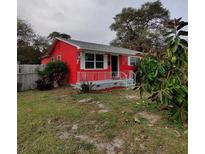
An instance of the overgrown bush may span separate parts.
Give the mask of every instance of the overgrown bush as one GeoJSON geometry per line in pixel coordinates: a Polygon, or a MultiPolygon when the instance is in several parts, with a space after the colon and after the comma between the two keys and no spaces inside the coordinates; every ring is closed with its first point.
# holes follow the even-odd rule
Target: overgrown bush
{"type": "Polygon", "coordinates": [[[86,93],[92,91],[94,86],[96,85],[91,82],[83,82],[80,86],[81,90],[80,88],[81,92],[86,93]]]}
{"type": "Polygon", "coordinates": [[[39,90],[49,90],[53,88],[53,84],[51,80],[47,77],[44,77],[36,81],[38,91],[39,90]]]}
{"type": "Polygon", "coordinates": [[[151,94],[149,98],[153,101],[155,101],[160,104],[164,104],[168,106],[171,116],[175,119],[179,120],[185,124],[188,120],[188,43],[183,37],[188,35],[188,31],[180,30],[189,23],[182,21],[181,22],[181,18],[169,22],[168,27],[170,28],[170,32],[167,33],[166,38],[167,48],[165,52],[158,53],[156,56],[151,53],[147,55],[142,59],[141,64],[138,70],[139,80],[138,78],[139,85],[138,87],[142,96],[144,90],[151,94]]]}
{"type": "Polygon", "coordinates": [[[39,74],[42,78],[42,81],[39,83],[43,83],[47,84],[48,81],[44,79],[43,78],[48,78],[49,82],[55,83],[59,85],[62,85],[62,82],[65,77],[66,73],[67,75],[68,70],[66,64],[64,62],[60,62],[60,61],[58,62],[50,62],[48,63],[43,71],[38,71],[39,74]]]}

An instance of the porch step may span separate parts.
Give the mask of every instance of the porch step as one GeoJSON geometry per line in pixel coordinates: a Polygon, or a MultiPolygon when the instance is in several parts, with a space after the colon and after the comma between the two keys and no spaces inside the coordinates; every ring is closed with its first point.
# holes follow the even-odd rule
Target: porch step
{"type": "MultiPolygon", "coordinates": [[[[130,79],[126,80],[114,80],[100,81],[96,81],[92,82],[94,85],[93,90],[108,89],[106,88],[121,87],[132,88],[135,84],[134,85],[133,79],[130,79]]],[[[78,89],[81,89],[81,86],[80,88],[81,83],[78,83],[74,86],[78,89]]]]}

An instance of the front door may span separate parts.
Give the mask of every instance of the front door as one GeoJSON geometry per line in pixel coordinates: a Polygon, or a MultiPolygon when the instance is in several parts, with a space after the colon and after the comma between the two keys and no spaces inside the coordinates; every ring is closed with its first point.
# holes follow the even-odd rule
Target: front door
{"type": "Polygon", "coordinates": [[[116,56],[112,55],[111,58],[111,67],[112,73],[112,77],[116,78],[118,75],[118,56],[116,56]]]}

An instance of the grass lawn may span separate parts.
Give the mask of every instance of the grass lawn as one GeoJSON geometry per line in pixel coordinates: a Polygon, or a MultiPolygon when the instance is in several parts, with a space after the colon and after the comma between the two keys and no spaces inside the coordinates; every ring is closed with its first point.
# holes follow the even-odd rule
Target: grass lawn
{"type": "Polygon", "coordinates": [[[188,143],[187,130],[183,128],[178,124],[169,121],[166,111],[161,111],[159,112],[154,103],[152,103],[145,99],[141,99],[136,91],[128,90],[116,90],[94,94],[95,93],[83,94],[79,94],[68,86],[48,91],[41,91],[35,90],[18,93],[18,153],[32,154],[33,153],[44,153],[49,154],[53,153],[57,154],[64,153],[80,153],[84,154],[91,153],[120,153],[161,154],[178,154],[188,153],[188,143]]]}

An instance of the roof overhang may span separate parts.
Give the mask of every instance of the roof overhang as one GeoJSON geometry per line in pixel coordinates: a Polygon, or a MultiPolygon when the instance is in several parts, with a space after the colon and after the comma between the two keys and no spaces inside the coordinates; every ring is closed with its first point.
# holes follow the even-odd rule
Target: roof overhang
{"type": "Polygon", "coordinates": [[[108,50],[98,50],[87,48],[79,48],[83,51],[86,51],[99,52],[113,54],[126,55],[131,55],[142,54],[140,53],[135,53],[129,52],[131,53],[125,52],[121,51],[123,52],[119,52],[115,51],[117,52],[112,52],[108,50]]]}
{"type": "Polygon", "coordinates": [[[71,45],[76,47],[77,49],[81,49],[80,46],[77,45],[63,39],[57,37],[54,39],[59,40],[63,42],[71,45]]]}
{"type": "Polygon", "coordinates": [[[51,46],[49,47],[47,55],[41,57],[41,58],[45,58],[50,56],[51,53],[57,42],[57,41],[61,41],[65,43],[69,44],[77,48],[78,49],[82,50],[82,51],[86,50],[96,52],[100,52],[112,54],[130,55],[143,55],[143,53],[141,52],[132,50],[128,51],[129,50],[123,51],[126,49],[121,48],[123,49],[119,51],[119,49],[114,52],[109,50],[103,50],[99,49],[87,48],[81,47],[73,43],[68,40],[66,40],[56,37],[51,46]]]}
{"type": "Polygon", "coordinates": [[[131,55],[142,54],[142,52],[132,50],[130,51],[123,51],[123,48],[122,51],[118,52],[119,51],[113,52],[112,52],[108,50],[104,50],[96,49],[98,50],[91,48],[84,48],[77,45],[73,43],[68,40],[65,40],[57,37],[54,39],[59,40],[66,43],[76,47],[78,49],[86,50],[97,51],[108,53],[119,54],[127,55],[131,55]]]}

